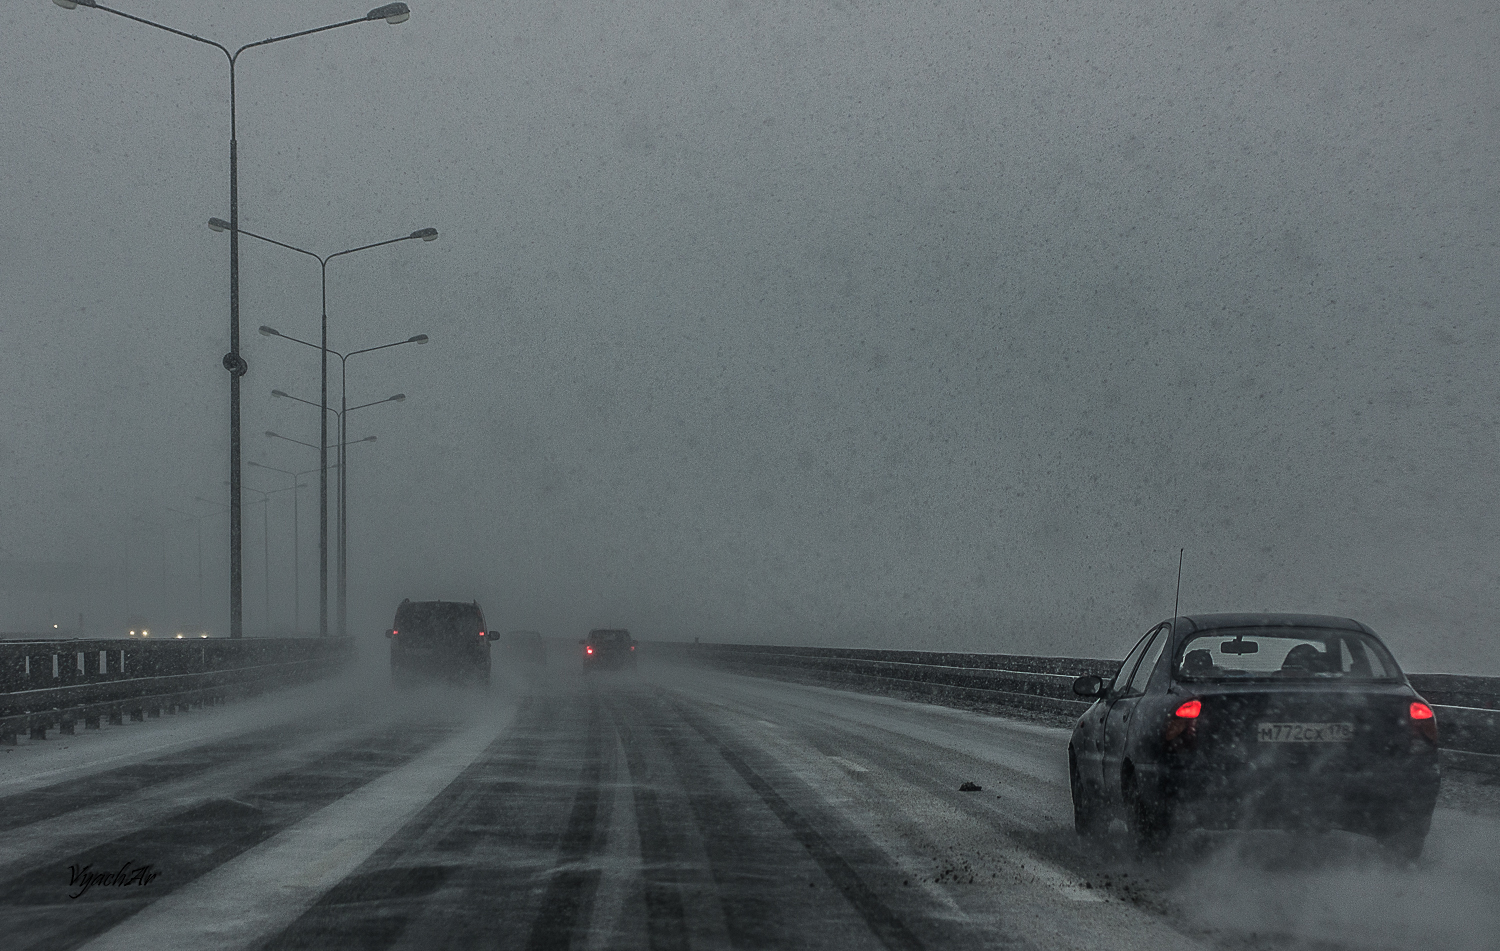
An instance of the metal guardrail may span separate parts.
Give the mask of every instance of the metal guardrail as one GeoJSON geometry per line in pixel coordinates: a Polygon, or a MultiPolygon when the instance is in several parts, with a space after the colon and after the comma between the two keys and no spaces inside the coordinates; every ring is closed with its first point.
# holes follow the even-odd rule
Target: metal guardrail
{"type": "Polygon", "coordinates": [[[71,735],[81,719],[87,728],[98,728],[102,717],[121,724],[127,715],[135,720],[193,706],[211,705],[276,687],[323,677],[337,670],[353,651],[348,639],[168,639],[148,641],[129,638],[0,642],[0,743],[14,744],[20,731],[40,740],[53,727],[71,735]]]}
{"type": "MultiPolygon", "coordinates": [[[[1021,710],[1077,717],[1092,704],[1072,694],[1072,680],[1085,674],[1113,677],[1121,661],[1107,659],[941,652],[658,642],[648,646],[653,653],[737,672],[889,692],[929,702],[956,703],[1001,711],[1021,710]]],[[[1500,678],[1449,674],[1409,674],[1413,687],[1437,710],[1442,748],[1458,755],[1449,759],[1460,765],[1481,765],[1487,769],[1494,765],[1471,757],[1500,757],[1500,678]]]]}

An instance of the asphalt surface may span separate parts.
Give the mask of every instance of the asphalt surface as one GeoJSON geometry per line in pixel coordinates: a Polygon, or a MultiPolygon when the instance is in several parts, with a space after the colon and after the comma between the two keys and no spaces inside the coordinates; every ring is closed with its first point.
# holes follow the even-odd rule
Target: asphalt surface
{"type": "Polygon", "coordinates": [[[1138,858],[1120,828],[1100,843],[1081,843],[1072,833],[1065,772],[1066,728],[808,686],[672,667],[587,675],[556,663],[498,682],[488,694],[434,690],[392,693],[377,674],[226,707],[0,749],[0,931],[6,949],[337,948],[874,948],[1500,948],[1500,797],[1486,776],[1449,777],[1424,859],[1412,868],[1392,865],[1373,844],[1353,835],[1294,836],[1266,833],[1188,837],[1166,856],[1138,858]]]}

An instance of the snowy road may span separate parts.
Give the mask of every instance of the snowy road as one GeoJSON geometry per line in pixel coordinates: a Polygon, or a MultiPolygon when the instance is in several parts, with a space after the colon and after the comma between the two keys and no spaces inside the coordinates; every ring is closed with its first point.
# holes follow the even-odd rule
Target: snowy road
{"type": "Polygon", "coordinates": [[[1194,837],[1168,858],[1143,865],[1115,840],[1088,851],[1071,835],[1062,729],[895,700],[664,666],[635,675],[583,676],[570,669],[500,686],[487,697],[389,693],[378,680],[308,689],[217,709],[0,751],[0,922],[8,949],[123,948],[889,948],[1500,947],[1500,810],[1493,785],[1448,784],[1423,863],[1413,870],[1382,865],[1371,845],[1351,835],[1194,837]]]}

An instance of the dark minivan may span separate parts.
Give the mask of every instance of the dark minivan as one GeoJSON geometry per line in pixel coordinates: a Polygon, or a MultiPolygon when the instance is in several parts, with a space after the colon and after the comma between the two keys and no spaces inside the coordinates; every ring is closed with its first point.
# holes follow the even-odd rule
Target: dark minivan
{"type": "Polygon", "coordinates": [[[490,678],[490,644],[493,634],[488,632],[482,611],[477,602],[422,601],[416,602],[406,599],[397,608],[393,626],[386,634],[391,642],[390,658],[393,683],[400,685],[423,679],[441,680],[449,682],[488,685],[490,678]]]}
{"type": "Polygon", "coordinates": [[[1113,678],[1079,677],[1073,690],[1096,701],[1079,720],[1068,749],[1076,828],[1085,835],[1103,831],[1111,816],[1120,815],[1143,845],[1158,845],[1177,830],[1260,828],[1315,831],[1337,829],[1373,836],[1395,855],[1412,860],[1422,851],[1439,788],[1438,738],[1435,712],[1413,688],[1382,641],[1367,626],[1348,618],[1288,614],[1219,614],[1174,618],[1156,625],[1137,643],[1113,678]]]}

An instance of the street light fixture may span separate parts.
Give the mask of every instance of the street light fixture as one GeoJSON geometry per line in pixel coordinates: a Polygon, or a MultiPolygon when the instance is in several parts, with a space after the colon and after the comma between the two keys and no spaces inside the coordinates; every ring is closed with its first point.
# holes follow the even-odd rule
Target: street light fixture
{"type": "MultiPolygon", "coordinates": [[[[320,374],[321,406],[327,409],[328,360],[327,266],[334,258],[408,240],[433,241],[440,235],[434,227],[422,228],[404,236],[323,255],[252,232],[238,228],[237,219],[229,221],[219,218],[209,218],[209,227],[217,232],[230,231],[232,243],[242,234],[273,245],[311,257],[319,262],[321,275],[321,299],[320,346],[301,340],[296,341],[320,349],[320,374]]],[[[325,452],[320,458],[320,616],[320,636],[327,636],[328,617],[327,592],[328,550],[327,528],[328,524],[327,458],[325,452]]],[[[321,443],[328,444],[326,412],[320,422],[322,428],[321,443]]],[[[265,336],[286,336],[264,325],[258,329],[265,336]]],[[[425,335],[421,340],[414,338],[404,342],[426,343],[425,335]]]]}
{"type": "MultiPolygon", "coordinates": [[[[326,397],[321,407],[333,412],[339,421],[339,445],[347,445],[343,441],[346,434],[344,416],[350,409],[347,405],[347,362],[350,357],[409,344],[424,345],[431,339],[425,334],[415,334],[403,340],[344,353],[328,349],[326,345],[326,314],[325,310],[324,332],[325,346],[321,347],[308,341],[282,333],[274,328],[261,325],[258,332],[265,336],[278,337],[321,350],[325,368],[327,355],[331,353],[341,360],[341,407],[338,411],[326,406],[326,397]]],[[[338,519],[339,551],[338,592],[340,636],[347,634],[347,509],[346,505],[347,479],[347,466],[342,465],[346,460],[341,449],[339,456],[340,468],[339,502],[340,510],[338,519]]],[[[405,394],[397,396],[376,402],[404,401],[405,394]]],[[[296,399],[279,390],[272,390],[273,395],[296,399]]],[[[323,413],[323,423],[326,427],[327,413],[323,413]]],[[[414,232],[412,237],[421,236],[422,232],[414,232]]]]}
{"type": "Polygon", "coordinates": [[[390,24],[399,24],[409,19],[410,11],[406,3],[399,2],[393,2],[371,10],[366,16],[367,20],[383,19],[390,24]]]}
{"type": "Polygon", "coordinates": [[[389,3],[370,10],[365,16],[246,44],[233,51],[214,41],[102,5],[95,0],[53,0],[59,7],[69,10],[82,6],[114,14],[129,20],[216,48],[226,55],[229,68],[230,131],[229,154],[230,245],[230,307],[229,350],[220,361],[230,376],[230,636],[238,639],[242,634],[241,496],[240,379],[249,369],[240,352],[239,325],[239,230],[236,86],[235,68],[239,57],[245,50],[365,22],[380,20],[393,24],[409,19],[410,10],[406,3],[389,3]]]}

